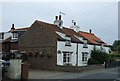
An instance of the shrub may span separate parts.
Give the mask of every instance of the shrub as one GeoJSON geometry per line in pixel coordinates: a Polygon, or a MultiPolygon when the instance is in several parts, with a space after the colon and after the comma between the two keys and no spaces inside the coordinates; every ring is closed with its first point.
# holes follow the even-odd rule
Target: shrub
{"type": "Polygon", "coordinates": [[[109,54],[106,53],[106,52],[99,49],[96,49],[94,46],[94,48],[91,52],[91,58],[89,58],[88,63],[88,65],[99,64],[104,64],[102,63],[106,62],[110,61],[111,58],[109,54]]]}
{"type": "Polygon", "coordinates": [[[88,65],[98,64],[99,62],[98,61],[93,59],[94,58],[89,58],[88,63],[88,65]]]}
{"type": "Polygon", "coordinates": [[[111,61],[115,61],[115,60],[120,58],[120,54],[110,54],[111,61]]]}

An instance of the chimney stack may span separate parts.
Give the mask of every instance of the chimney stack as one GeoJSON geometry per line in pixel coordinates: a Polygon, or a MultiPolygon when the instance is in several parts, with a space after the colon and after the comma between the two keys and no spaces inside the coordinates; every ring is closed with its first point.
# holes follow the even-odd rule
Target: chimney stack
{"type": "Polygon", "coordinates": [[[92,33],[92,30],[90,28],[89,33],[92,33]]]}
{"type": "Polygon", "coordinates": [[[55,16],[55,19],[54,24],[57,25],[57,26],[62,28],[63,22],[61,18],[61,15],[57,16],[55,16]]]}
{"type": "Polygon", "coordinates": [[[12,30],[16,29],[14,28],[14,24],[12,24],[11,30],[12,30]]]}

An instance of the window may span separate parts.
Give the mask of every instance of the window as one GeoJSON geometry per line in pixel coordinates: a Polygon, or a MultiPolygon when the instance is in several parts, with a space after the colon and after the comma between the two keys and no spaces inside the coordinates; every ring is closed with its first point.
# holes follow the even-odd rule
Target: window
{"type": "Polygon", "coordinates": [[[102,50],[103,50],[103,45],[99,48],[102,50]]]}
{"type": "Polygon", "coordinates": [[[66,36],[65,39],[66,39],[65,46],[71,46],[71,37],[70,36],[66,36]]]}
{"type": "Polygon", "coordinates": [[[83,62],[87,62],[87,60],[88,52],[82,52],[82,60],[83,62]]]}
{"type": "Polygon", "coordinates": [[[71,41],[70,40],[66,40],[65,45],[66,46],[71,46],[71,41]]]}
{"type": "Polygon", "coordinates": [[[13,33],[12,39],[17,39],[18,37],[18,33],[13,33]]]}
{"type": "Polygon", "coordinates": [[[0,33],[0,39],[4,39],[4,33],[0,33]]]}
{"type": "Polygon", "coordinates": [[[102,42],[101,45],[100,49],[103,50],[103,46],[104,46],[102,42]]]}
{"type": "Polygon", "coordinates": [[[70,53],[63,53],[63,63],[70,63],[70,55],[71,57],[70,53]]]}
{"type": "Polygon", "coordinates": [[[87,40],[84,40],[83,48],[88,48],[87,44],[87,40]]]}

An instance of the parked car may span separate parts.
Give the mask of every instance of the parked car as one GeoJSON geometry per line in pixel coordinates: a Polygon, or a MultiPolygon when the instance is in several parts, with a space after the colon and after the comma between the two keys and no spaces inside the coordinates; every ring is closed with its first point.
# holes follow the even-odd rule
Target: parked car
{"type": "Polygon", "coordinates": [[[0,68],[2,68],[2,76],[3,78],[6,71],[7,73],[7,68],[9,67],[10,63],[10,61],[7,61],[0,59],[0,68]]]}
{"type": "Polygon", "coordinates": [[[7,63],[5,62],[7,61],[0,59],[0,67],[3,67],[3,63],[7,63]]]}

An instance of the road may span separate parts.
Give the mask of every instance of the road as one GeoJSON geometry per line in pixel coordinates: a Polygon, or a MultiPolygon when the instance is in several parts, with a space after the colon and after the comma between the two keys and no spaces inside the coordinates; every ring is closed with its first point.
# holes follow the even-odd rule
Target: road
{"type": "MultiPolygon", "coordinates": [[[[31,79],[33,79],[33,81],[35,80],[36,79],[38,81],[43,81],[43,79],[47,81],[75,81],[73,80],[78,81],[115,81],[117,79],[118,79],[118,75],[119,71],[118,73],[118,68],[106,68],[108,69],[102,68],[104,69],[99,69],[90,71],[82,72],[83,73],[79,72],[64,72],[50,71],[46,71],[34,70],[30,70],[29,75],[29,77],[28,77],[30,81],[32,81],[31,79]]],[[[1,78],[1,73],[0,74],[0,80],[1,78]]],[[[117,80],[118,81],[120,81],[120,80],[117,80]]],[[[0,71],[1,72],[1,68],[0,71]]]]}
{"type": "Polygon", "coordinates": [[[118,78],[118,68],[109,68],[111,69],[107,69],[95,71],[89,73],[84,76],[81,77],[80,75],[80,77],[78,76],[79,79],[114,79],[118,78]]]}
{"type": "Polygon", "coordinates": [[[80,73],[62,72],[47,71],[37,71],[39,70],[35,71],[34,70],[30,71],[29,75],[29,79],[63,79],[59,81],[65,81],[63,80],[67,81],[65,80],[69,81],[70,79],[74,79],[76,81],[76,80],[80,81],[78,80],[83,81],[81,80],[88,81],[96,81],[97,79],[97,81],[101,79],[101,81],[112,81],[118,78],[118,68],[106,68],[108,69],[102,68],[104,69],[99,69],[91,71],[84,72],[80,73]]]}

